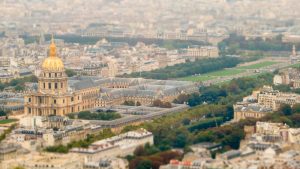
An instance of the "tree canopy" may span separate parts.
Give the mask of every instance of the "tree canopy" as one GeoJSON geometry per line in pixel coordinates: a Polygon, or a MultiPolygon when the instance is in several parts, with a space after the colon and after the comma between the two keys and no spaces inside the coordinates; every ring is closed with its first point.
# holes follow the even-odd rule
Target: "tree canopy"
{"type": "Polygon", "coordinates": [[[114,111],[109,110],[111,111],[98,111],[94,112],[86,111],[82,111],[78,113],[72,113],[68,115],[71,118],[75,118],[75,116],[76,114],[79,119],[92,120],[114,120],[122,117],[121,116],[119,113],[118,113],[114,111]]]}

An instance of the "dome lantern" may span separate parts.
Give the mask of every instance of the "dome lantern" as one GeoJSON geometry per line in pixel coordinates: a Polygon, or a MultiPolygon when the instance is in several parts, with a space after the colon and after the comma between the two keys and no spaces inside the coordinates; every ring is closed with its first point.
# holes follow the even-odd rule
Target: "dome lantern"
{"type": "Polygon", "coordinates": [[[49,55],[44,61],[42,64],[42,69],[45,71],[55,72],[60,71],[64,71],[64,65],[61,59],[57,56],[56,47],[53,36],[52,35],[51,43],[49,47],[49,55]]]}

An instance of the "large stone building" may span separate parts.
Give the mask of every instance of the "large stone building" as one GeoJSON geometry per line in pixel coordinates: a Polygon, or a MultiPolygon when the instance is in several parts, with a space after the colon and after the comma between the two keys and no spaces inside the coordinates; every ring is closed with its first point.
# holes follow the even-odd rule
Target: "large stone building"
{"type": "Polygon", "coordinates": [[[173,101],[179,95],[183,93],[190,94],[198,91],[197,86],[191,82],[163,80],[153,80],[137,78],[112,78],[90,77],[76,77],[68,79],[67,75],[65,73],[64,65],[62,61],[56,54],[56,46],[53,40],[52,41],[49,52],[49,57],[46,58],[42,64],[41,68],[42,70],[38,78],[38,87],[29,92],[25,95],[24,106],[25,114],[36,116],[61,115],[65,115],[69,113],[92,109],[98,107],[103,107],[121,104],[125,101],[132,101],[141,103],[143,105],[148,105],[157,99],[164,101],[173,101]]]}
{"type": "Polygon", "coordinates": [[[272,110],[271,108],[267,108],[259,105],[260,104],[254,103],[245,103],[241,102],[234,105],[234,121],[239,121],[243,119],[254,118],[260,118],[266,115],[267,114],[272,112],[272,110]]]}
{"type": "Polygon", "coordinates": [[[287,104],[291,106],[292,106],[297,103],[300,103],[300,95],[293,93],[287,93],[281,92],[277,90],[273,90],[273,88],[271,87],[266,87],[266,86],[262,89],[261,89],[259,94],[258,95],[258,104],[267,108],[270,108],[275,111],[279,109],[282,104],[287,104]]]}
{"type": "Polygon", "coordinates": [[[104,158],[119,157],[124,157],[128,155],[132,155],[137,147],[142,146],[143,146],[148,143],[149,145],[153,145],[154,142],[152,133],[146,130],[141,128],[134,131],[127,132],[119,135],[98,141],[93,143],[87,148],[74,148],[70,150],[71,153],[78,154],[84,158],[86,162],[89,162],[98,161],[104,158]]]}

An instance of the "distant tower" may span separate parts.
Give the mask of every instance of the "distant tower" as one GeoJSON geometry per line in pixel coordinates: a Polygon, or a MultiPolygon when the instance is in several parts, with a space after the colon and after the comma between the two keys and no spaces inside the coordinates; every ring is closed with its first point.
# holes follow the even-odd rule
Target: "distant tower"
{"type": "Polygon", "coordinates": [[[295,64],[295,63],[300,61],[300,58],[297,54],[295,45],[293,45],[292,54],[290,56],[290,60],[291,64],[295,64]]]}
{"type": "Polygon", "coordinates": [[[292,54],[292,56],[295,56],[293,57],[297,56],[296,47],[297,46],[293,45],[292,54]]]}
{"type": "Polygon", "coordinates": [[[40,35],[39,42],[40,46],[41,45],[45,43],[45,38],[43,33],[41,33],[40,35]]]}

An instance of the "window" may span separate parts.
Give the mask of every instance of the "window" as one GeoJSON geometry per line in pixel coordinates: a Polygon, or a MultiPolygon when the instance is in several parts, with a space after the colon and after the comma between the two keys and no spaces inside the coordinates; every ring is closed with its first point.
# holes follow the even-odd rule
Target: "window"
{"type": "Polygon", "coordinates": [[[78,100],[80,100],[80,96],[78,96],[78,100]]]}
{"type": "Polygon", "coordinates": [[[55,89],[59,88],[58,87],[58,84],[56,82],[55,84],[55,89]]]}
{"type": "Polygon", "coordinates": [[[57,103],[55,98],[53,102],[54,102],[55,105],[57,103]]]}
{"type": "Polygon", "coordinates": [[[61,83],[61,88],[63,88],[63,83],[61,83]]]}
{"type": "Polygon", "coordinates": [[[57,77],[57,73],[55,73],[55,77],[57,77]]]}
{"type": "Polygon", "coordinates": [[[28,114],[31,114],[31,108],[28,108],[28,114]]]}
{"type": "Polygon", "coordinates": [[[75,101],[74,100],[74,97],[71,97],[71,102],[75,101]]]}
{"type": "Polygon", "coordinates": [[[28,98],[28,102],[31,102],[31,98],[28,98]]]}
{"type": "Polygon", "coordinates": [[[43,85],[44,90],[46,87],[44,86],[46,86],[44,82],[43,85]]]}
{"type": "Polygon", "coordinates": [[[65,100],[63,98],[63,103],[65,103],[65,100]]]}
{"type": "Polygon", "coordinates": [[[49,73],[49,77],[51,77],[51,73],[49,73]]]}
{"type": "Polygon", "coordinates": [[[51,83],[48,83],[48,89],[51,89],[51,83]]]}
{"type": "Polygon", "coordinates": [[[54,109],[53,112],[54,115],[56,115],[56,109],[54,109]]]}

